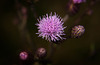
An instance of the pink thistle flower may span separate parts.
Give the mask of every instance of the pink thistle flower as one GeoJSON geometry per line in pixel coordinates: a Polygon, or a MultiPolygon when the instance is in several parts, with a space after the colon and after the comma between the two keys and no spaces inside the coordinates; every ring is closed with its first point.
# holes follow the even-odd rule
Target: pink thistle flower
{"type": "Polygon", "coordinates": [[[73,3],[79,3],[86,2],[86,0],[73,0],[73,3]]]}
{"type": "Polygon", "coordinates": [[[53,16],[52,14],[52,12],[49,17],[47,13],[46,16],[44,16],[41,20],[41,16],[38,20],[39,23],[35,24],[37,25],[39,30],[38,29],[38,33],[35,33],[40,35],[38,36],[46,39],[46,40],[51,41],[59,41],[61,39],[62,40],[63,39],[67,39],[60,36],[62,35],[66,35],[64,33],[64,29],[67,27],[63,27],[64,21],[63,23],[63,19],[60,19],[62,18],[57,15],[56,16],[56,12],[53,16]]]}

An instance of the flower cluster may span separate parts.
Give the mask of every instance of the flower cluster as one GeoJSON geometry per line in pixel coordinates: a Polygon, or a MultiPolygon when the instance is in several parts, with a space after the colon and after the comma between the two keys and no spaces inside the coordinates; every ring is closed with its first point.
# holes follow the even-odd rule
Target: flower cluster
{"type": "Polygon", "coordinates": [[[47,13],[46,16],[44,16],[41,20],[41,16],[38,20],[39,23],[35,24],[37,25],[39,30],[38,29],[38,33],[35,33],[40,35],[38,36],[46,39],[46,40],[51,41],[59,41],[61,39],[66,39],[60,36],[62,35],[66,35],[64,33],[64,29],[67,27],[63,27],[63,23],[64,23],[62,19],[60,19],[62,18],[57,15],[56,16],[56,12],[53,16],[52,14],[52,12],[49,17],[47,13]]]}

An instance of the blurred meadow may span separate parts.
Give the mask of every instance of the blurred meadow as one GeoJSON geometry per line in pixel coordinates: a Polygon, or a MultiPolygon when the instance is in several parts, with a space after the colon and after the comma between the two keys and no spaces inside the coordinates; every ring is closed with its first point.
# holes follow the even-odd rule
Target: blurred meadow
{"type": "Polygon", "coordinates": [[[32,65],[100,65],[100,37],[99,39],[100,33],[100,1],[97,2],[91,6],[90,7],[91,0],[86,0],[86,2],[79,5],[80,7],[79,11],[75,14],[71,15],[69,14],[67,5],[69,1],[70,0],[1,0],[0,3],[0,30],[1,28],[0,35],[0,65],[23,65],[25,64],[21,64],[21,60],[19,58],[19,53],[22,51],[27,51],[31,53],[33,55],[35,55],[36,49],[43,47],[47,50],[47,56],[44,58],[50,62],[44,62],[48,64],[45,64],[37,62],[33,62],[32,65]],[[42,16],[48,13],[49,15],[52,11],[53,15],[55,11],[61,18],[65,18],[63,17],[67,16],[67,20],[64,21],[64,26],[66,26],[68,27],[64,30],[66,34],[66,36],[69,36],[70,34],[70,29],[74,26],[78,19],[78,21],[77,25],[83,25],[85,29],[85,33],[79,38],[68,38],[60,43],[61,44],[53,44],[55,48],[51,49],[54,50],[52,54],[51,51],[50,42],[44,39],[41,38],[43,37],[38,37],[38,35],[36,34],[38,31],[37,26],[35,25],[38,21],[36,20],[40,17],[44,17],[42,16]],[[85,11],[88,7],[89,10],[92,10],[92,13],[85,11]],[[86,13],[85,14],[85,15],[82,14],[86,13]]]}

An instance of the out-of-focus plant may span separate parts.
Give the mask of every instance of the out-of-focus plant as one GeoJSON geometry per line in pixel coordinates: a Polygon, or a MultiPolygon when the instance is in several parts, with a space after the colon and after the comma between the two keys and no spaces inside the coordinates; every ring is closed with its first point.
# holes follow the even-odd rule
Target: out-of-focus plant
{"type": "MultiPolygon", "coordinates": [[[[71,14],[71,16],[73,16],[77,14],[80,10],[80,7],[82,3],[86,3],[88,1],[84,0],[69,0],[69,2],[67,4],[67,14],[65,14],[65,17],[63,19],[55,13],[53,16],[52,13],[50,15],[46,14],[47,15],[42,17],[44,18],[39,17],[41,18],[37,18],[37,14],[35,10],[34,3],[38,2],[38,0],[26,0],[25,2],[29,4],[30,2],[30,9],[33,11],[34,15],[33,13],[34,18],[38,19],[37,22],[38,20],[37,24],[33,24],[38,26],[37,30],[38,28],[38,33],[35,33],[40,35],[38,37],[46,38],[44,39],[47,40],[50,42],[51,49],[51,55],[53,54],[52,52],[55,52],[52,50],[56,49],[54,47],[54,43],[59,42],[62,40],[65,40],[71,38],[79,38],[84,34],[85,30],[84,26],[83,25],[79,25],[79,23],[84,15],[92,15],[93,11],[91,7],[94,5],[95,5],[96,2],[98,2],[98,0],[91,0],[90,4],[89,5],[84,11],[79,18],[76,19],[73,25],[75,27],[71,28],[71,32],[68,32],[71,34],[69,38],[68,37],[64,38],[66,37],[62,37],[68,35],[64,33],[64,29],[65,29],[67,28],[63,26],[64,22],[67,21],[71,14]]],[[[17,18],[15,18],[17,21],[13,23],[18,25],[17,26],[21,35],[23,35],[20,37],[25,38],[28,40],[28,42],[30,45],[30,47],[32,43],[33,43],[27,28],[26,23],[27,25],[28,14],[28,10],[26,6],[22,5],[22,3],[21,3],[17,0],[16,1],[16,6],[17,14],[17,18]]],[[[39,62],[43,64],[44,62],[44,61],[48,63],[45,64],[47,64],[51,61],[48,62],[48,61],[48,59],[44,60],[44,59],[47,55],[48,51],[45,48],[41,47],[42,48],[38,48],[35,52],[37,53],[35,53],[33,58],[32,61],[34,61],[39,62]],[[40,61],[43,60],[42,62],[40,61]]],[[[20,59],[24,61],[26,62],[28,61],[25,61],[29,57],[29,53],[28,53],[24,51],[25,52],[21,52],[19,55],[20,59]]],[[[92,53],[94,51],[94,47],[93,49],[92,53]]],[[[32,65],[32,63],[30,64],[32,65]]]]}

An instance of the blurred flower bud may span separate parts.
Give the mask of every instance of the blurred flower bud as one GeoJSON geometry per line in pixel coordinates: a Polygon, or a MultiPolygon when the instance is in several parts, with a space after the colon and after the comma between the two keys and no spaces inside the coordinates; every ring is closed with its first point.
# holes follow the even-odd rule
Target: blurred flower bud
{"type": "Polygon", "coordinates": [[[88,15],[92,15],[93,11],[94,10],[88,9],[86,13],[88,15]]]}
{"type": "Polygon", "coordinates": [[[85,28],[81,25],[76,25],[78,26],[74,26],[72,29],[71,33],[71,37],[75,38],[79,38],[80,36],[84,34],[85,30],[85,28]]]}
{"type": "Polygon", "coordinates": [[[86,2],[86,0],[73,0],[73,3],[79,3],[86,2]]]}
{"type": "Polygon", "coordinates": [[[21,12],[23,16],[26,16],[27,14],[27,8],[23,6],[21,9],[21,12]]]}
{"type": "Polygon", "coordinates": [[[67,5],[67,8],[68,12],[70,15],[74,15],[78,13],[80,9],[80,4],[76,3],[77,4],[72,3],[74,2],[70,0],[67,5]]]}
{"type": "Polygon", "coordinates": [[[36,54],[38,58],[42,58],[46,56],[47,52],[45,48],[41,48],[37,49],[37,50],[36,54]]]}
{"type": "Polygon", "coordinates": [[[26,60],[28,57],[28,53],[24,51],[20,53],[19,56],[21,60],[26,60]]]}
{"type": "Polygon", "coordinates": [[[91,0],[90,5],[94,5],[97,1],[98,0],[91,0]]]}
{"type": "Polygon", "coordinates": [[[15,25],[18,25],[19,23],[19,21],[17,17],[14,18],[12,23],[15,25]]]}

